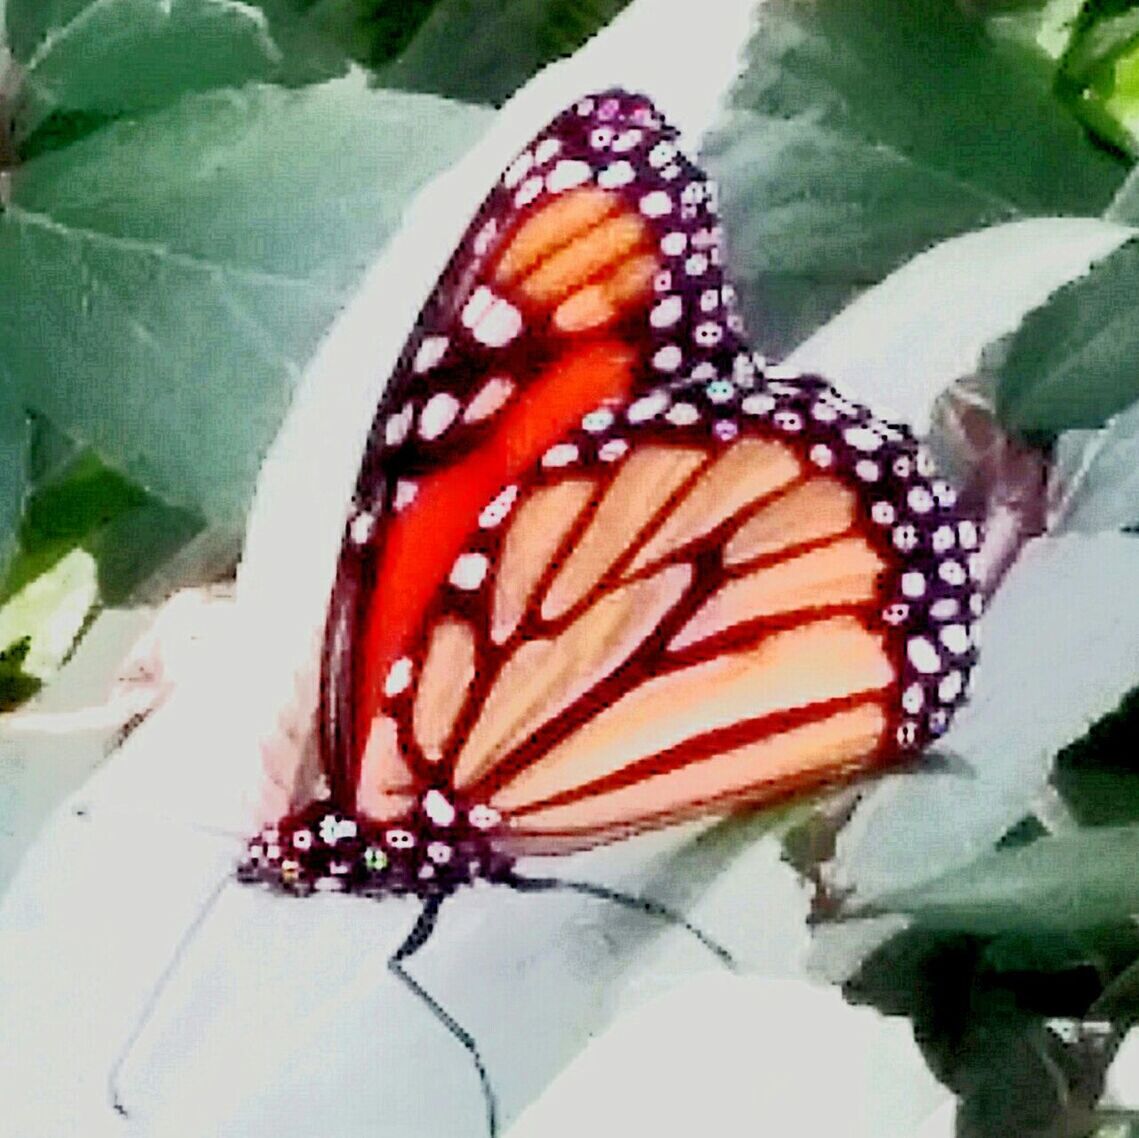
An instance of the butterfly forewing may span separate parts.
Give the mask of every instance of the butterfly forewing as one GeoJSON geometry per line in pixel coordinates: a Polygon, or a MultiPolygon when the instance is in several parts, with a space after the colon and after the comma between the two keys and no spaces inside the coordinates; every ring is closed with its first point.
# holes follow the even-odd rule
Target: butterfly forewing
{"type": "Polygon", "coordinates": [[[708,375],[752,370],[751,358],[738,336],[740,324],[720,271],[719,233],[711,186],[675,147],[675,136],[646,99],[618,91],[583,99],[559,117],[510,164],[471,224],[417,321],[376,411],[354,497],[325,639],[321,746],[334,797],[343,797],[354,784],[379,694],[366,680],[402,650],[403,639],[422,617],[442,565],[450,563],[475,512],[495,489],[525,468],[592,409],[704,368],[708,375]],[[371,597],[396,580],[403,588],[400,619],[373,620],[371,597]]]}

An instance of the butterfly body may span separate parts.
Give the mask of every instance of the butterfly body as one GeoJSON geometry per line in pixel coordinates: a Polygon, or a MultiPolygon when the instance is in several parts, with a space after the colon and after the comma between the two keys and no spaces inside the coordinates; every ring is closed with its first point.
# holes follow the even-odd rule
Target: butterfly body
{"type": "Polygon", "coordinates": [[[249,849],[249,857],[238,872],[244,881],[262,881],[302,896],[318,890],[354,893],[374,897],[390,894],[413,894],[423,899],[447,895],[481,877],[494,881],[510,871],[514,862],[494,849],[493,830],[499,820],[489,809],[452,804],[441,790],[428,790],[407,815],[380,824],[339,811],[330,800],[317,801],[263,831],[249,849]]]}

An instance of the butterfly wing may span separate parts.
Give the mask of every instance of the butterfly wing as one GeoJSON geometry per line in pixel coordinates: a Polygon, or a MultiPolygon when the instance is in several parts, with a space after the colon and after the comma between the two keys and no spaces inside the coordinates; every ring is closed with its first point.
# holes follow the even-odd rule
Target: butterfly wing
{"type": "Polygon", "coordinates": [[[325,636],[321,714],[323,763],[336,801],[346,801],[356,780],[360,755],[380,698],[373,679],[423,617],[443,564],[453,559],[472,519],[489,496],[532,462],[595,406],[658,386],[730,373],[750,381],[755,367],[739,335],[741,326],[720,271],[720,235],[711,185],[675,146],[675,134],[645,98],[614,90],[582,100],[560,116],[511,163],[477,214],[423,310],[376,411],[354,495],[325,636]],[[374,594],[397,582],[399,612],[373,605],[374,594]]]}
{"type": "MultiPolygon", "coordinates": [[[[357,788],[357,809],[378,821],[406,812],[412,786],[445,785],[464,808],[490,808],[502,818],[501,842],[509,852],[562,852],[697,815],[762,802],[842,777],[913,751],[944,730],[963,694],[975,651],[970,624],[981,605],[969,569],[977,527],[955,513],[953,494],[908,434],[846,401],[820,380],[804,377],[793,383],[759,381],[749,391],[725,379],[601,404],[466,513],[464,540],[426,556],[429,598],[365,684],[378,693],[357,788]]],[[[385,576],[375,619],[399,621],[403,576],[385,576]]]]}

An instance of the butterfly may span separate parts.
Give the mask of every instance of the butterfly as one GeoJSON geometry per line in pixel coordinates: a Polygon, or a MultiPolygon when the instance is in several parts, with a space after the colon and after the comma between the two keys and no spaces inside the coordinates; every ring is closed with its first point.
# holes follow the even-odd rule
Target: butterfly
{"type": "MultiPolygon", "coordinates": [[[[980,532],[910,432],[845,399],[822,379],[769,369],[748,347],[733,288],[725,280],[715,187],[679,150],[676,134],[646,97],[614,89],[584,98],[562,113],[510,163],[478,212],[424,307],[377,406],[347,516],[323,642],[319,726],[322,789],[251,839],[238,876],[282,891],[417,895],[421,917],[389,963],[475,1058],[495,1127],[493,1096],[474,1042],[403,968],[429,936],[444,900],[476,879],[523,889],[566,886],[628,903],[602,887],[520,875],[520,856],[564,854],[680,822],[762,805],[904,759],[944,732],[966,695],[982,601],[974,575],[980,532]]],[[[645,899],[644,911],[671,916],[645,899]]]]}

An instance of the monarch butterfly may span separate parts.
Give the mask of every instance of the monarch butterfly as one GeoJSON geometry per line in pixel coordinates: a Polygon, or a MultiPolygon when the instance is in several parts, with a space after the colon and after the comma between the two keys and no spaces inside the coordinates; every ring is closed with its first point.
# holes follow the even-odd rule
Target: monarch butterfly
{"type": "Polygon", "coordinates": [[[942,732],[964,697],[976,652],[972,624],[982,607],[972,568],[980,534],[909,432],[844,399],[821,379],[768,369],[747,347],[732,288],[724,281],[714,186],[678,151],[675,134],[648,99],[615,89],[584,98],[556,118],[508,167],[475,217],[422,312],[377,407],[346,521],[323,643],[319,723],[323,790],[251,839],[239,877],[283,891],[417,895],[424,908],[390,965],[473,1055],[495,1132],[494,1096],[473,1040],[402,967],[429,937],[444,899],[476,878],[521,889],[568,887],[627,902],[599,886],[519,875],[519,856],[562,854],[697,817],[766,803],[912,754],[942,732]]]}

